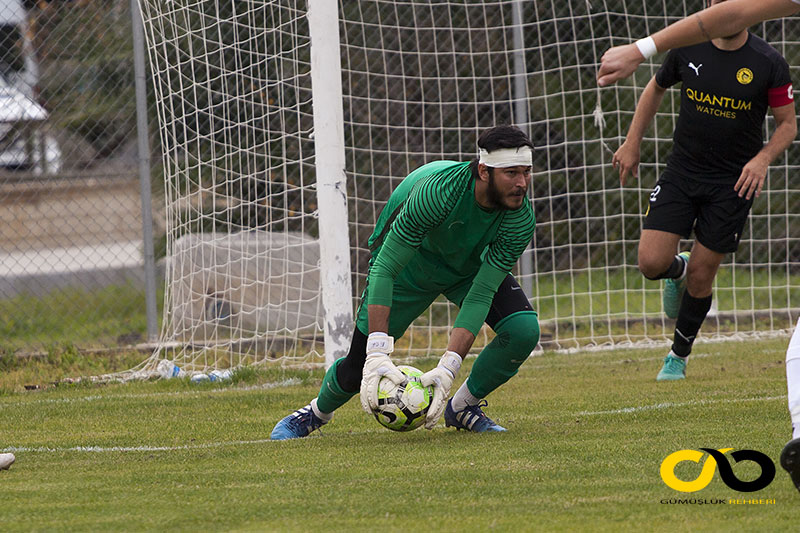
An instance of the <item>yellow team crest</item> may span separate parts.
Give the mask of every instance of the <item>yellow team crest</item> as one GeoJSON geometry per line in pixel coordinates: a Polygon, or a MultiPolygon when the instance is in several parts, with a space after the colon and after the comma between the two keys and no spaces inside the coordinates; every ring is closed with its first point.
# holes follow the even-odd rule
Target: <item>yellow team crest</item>
{"type": "Polygon", "coordinates": [[[746,85],[753,81],[753,74],[751,70],[747,68],[742,68],[737,71],[736,78],[739,83],[746,85]]]}

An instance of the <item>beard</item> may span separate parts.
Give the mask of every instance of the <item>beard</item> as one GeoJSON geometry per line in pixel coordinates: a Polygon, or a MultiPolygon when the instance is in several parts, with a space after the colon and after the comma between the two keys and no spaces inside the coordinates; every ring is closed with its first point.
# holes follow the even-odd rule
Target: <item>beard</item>
{"type": "MultiPolygon", "coordinates": [[[[487,190],[487,199],[491,204],[493,209],[504,210],[511,210],[516,209],[521,206],[511,206],[507,199],[509,195],[505,195],[497,188],[494,177],[494,169],[490,169],[487,190]]],[[[522,191],[521,195],[525,195],[525,191],[522,191]]]]}
{"type": "Polygon", "coordinates": [[[498,209],[507,209],[502,195],[496,186],[494,176],[494,170],[490,168],[489,175],[488,185],[487,192],[487,198],[491,204],[493,208],[498,209]]]}

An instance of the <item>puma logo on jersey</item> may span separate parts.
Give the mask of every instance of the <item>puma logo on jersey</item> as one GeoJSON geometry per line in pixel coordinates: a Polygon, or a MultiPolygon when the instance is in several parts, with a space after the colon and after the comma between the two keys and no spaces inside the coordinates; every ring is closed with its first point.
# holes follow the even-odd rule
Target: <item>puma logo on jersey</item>
{"type": "Polygon", "coordinates": [[[695,71],[696,75],[699,76],[699,69],[704,65],[702,64],[695,66],[693,62],[689,62],[688,66],[695,71]]]}

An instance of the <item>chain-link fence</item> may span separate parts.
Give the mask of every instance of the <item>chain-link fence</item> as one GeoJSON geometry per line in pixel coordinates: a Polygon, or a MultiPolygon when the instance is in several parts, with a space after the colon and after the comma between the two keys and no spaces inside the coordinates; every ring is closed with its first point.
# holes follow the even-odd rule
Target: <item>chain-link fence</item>
{"type": "MultiPolygon", "coordinates": [[[[0,0],[0,352],[37,351],[57,345],[72,345],[83,348],[127,346],[145,341],[156,332],[155,313],[151,313],[149,330],[146,309],[142,197],[138,135],[148,131],[137,126],[132,5],[129,0],[54,1],[0,0]]],[[[157,175],[160,162],[156,160],[151,171],[157,175]]]]}
{"type": "MultiPolygon", "coordinates": [[[[149,169],[154,190],[153,213],[156,259],[166,253],[162,160],[138,149],[149,144],[156,155],[162,142],[188,180],[174,180],[176,241],[188,233],[260,230],[305,231],[316,239],[316,203],[305,0],[153,1],[151,9],[180,14],[179,24],[169,29],[160,16],[150,21],[175,51],[158,74],[178,87],[160,95],[165,107],[160,138],[154,106],[143,106],[152,128],[149,140],[138,119],[134,27],[130,0],[0,0],[0,266],[0,350],[36,350],[57,343],[118,348],[142,341],[155,332],[154,314],[146,311],[145,243],[140,170],[149,169]]],[[[433,159],[472,157],[476,132],[497,123],[512,122],[528,129],[537,146],[532,197],[539,225],[533,245],[517,272],[555,337],[592,342],[664,337],[671,330],[661,317],[656,286],[645,285],[634,264],[644,201],[670,150],[679,93],[667,97],[643,148],[642,182],[623,191],[608,164],[610,153],[623,141],[638,96],[664,56],[658,56],[625,83],[599,92],[593,80],[597,62],[604,49],[654,31],[704,6],[702,0],[667,0],[663,2],[463,2],[338,1],[354,295],[363,287],[368,259],[367,237],[392,188],[411,170],[433,159]],[[603,127],[595,123],[597,108],[605,111],[603,127]],[[647,317],[643,323],[628,327],[630,317],[647,317]]],[[[768,188],[755,207],[740,253],[724,263],[718,299],[734,325],[719,330],[752,332],[763,326],[756,318],[769,311],[767,329],[785,329],[800,297],[798,285],[800,195],[792,179],[800,161],[797,143],[773,167],[768,188]]],[[[800,27],[791,19],[755,28],[795,65],[800,65],[800,27]]],[[[212,325],[231,320],[231,312],[217,291],[188,295],[212,325]]],[[[150,50],[151,58],[172,48],[150,50]]]]}

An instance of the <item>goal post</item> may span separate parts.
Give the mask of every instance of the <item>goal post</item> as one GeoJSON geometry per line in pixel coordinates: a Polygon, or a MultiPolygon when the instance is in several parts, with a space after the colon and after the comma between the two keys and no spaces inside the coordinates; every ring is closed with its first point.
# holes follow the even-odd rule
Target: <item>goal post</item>
{"type": "Polygon", "coordinates": [[[322,300],[325,314],[324,327],[325,367],[329,366],[337,359],[347,354],[353,330],[353,323],[349,229],[347,211],[347,189],[345,169],[343,104],[342,100],[339,25],[331,21],[338,21],[338,9],[336,3],[329,0],[308,0],[308,16],[311,45],[311,66],[315,159],[319,205],[319,233],[322,300]]]}
{"type": "MultiPolygon", "coordinates": [[[[397,184],[415,168],[437,159],[469,160],[475,157],[478,133],[496,124],[512,123],[529,132],[535,145],[530,195],[538,223],[534,238],[514,272],[540,315],[543,348],[560,349],[666,343],[675,327],[660,308],[661,284],[645,280],[637,270],[637,245],[650,191],[664,167],[679,106],[679,92],[670,89],[643,143],[640,178],[622,189],[609,161],[627,132],[639,95],[660,64],[663,54],[648,60],[633,77],[609,88],[598,88],[594,79],[600,56],[612,45],[631,42],[703,7],[703,0],[582,2],[499,0],[476,1],[302,0],[139,0],[146,34],[160,129],[166,213],[165,300],[159,348],[142,368],[151,369],[164,358],[193,371],[251,364],[328,363],[346,352],[370,257],[367,241],[382,207],[397,184]]],[[[782,334],[793,325],[800,307],[800,192],[794,183],[800,159],[796,144],[772,166],[766,188],[755,204],[738,252],[725,258],[714,288],[715,313],[704,323],[700,339],[782,334]]],[[[396,346],[397,356],[432,355],[443,349],[458,308],[441,298],[416,320],[396,346]]],[[[800,24],[792,18],[752,28],[785,55],[790,65],[800,65],[800,24]]],[[[492,338],[485,328],[474,345],[476,351],[492,338]]],[[[769,118],[765,135],[774,127],[769,118]]]]}

